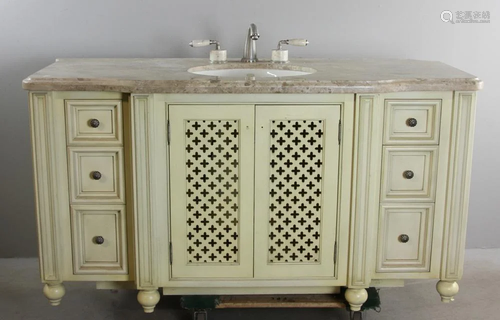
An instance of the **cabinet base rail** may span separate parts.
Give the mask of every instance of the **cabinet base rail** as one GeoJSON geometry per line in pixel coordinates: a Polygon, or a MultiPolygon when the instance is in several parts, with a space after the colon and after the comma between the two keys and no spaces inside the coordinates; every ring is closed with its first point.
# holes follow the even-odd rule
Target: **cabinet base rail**
{"type": "Polygon", "coordinates": [[[208,311],[215,309],[244,308],[345,308],[350,311],[352,319],[362,319],[363,312],[370,309],[380,311],[380,298],[377,289],[373,288],[366,288],[367,298],[360,308],[360,311],[354,311],[349,307],[349,303],[344,296],[346,291],[345,288],[341,294],[322,294],[304,295],[300,294],[290,295],[228,295],[218,296],[214,295],[210,296],[182,296],[181,301],[181,306],[185,309],[193,311],[193,319],[198,320],[204,320],[208,319],[208,311]]]}

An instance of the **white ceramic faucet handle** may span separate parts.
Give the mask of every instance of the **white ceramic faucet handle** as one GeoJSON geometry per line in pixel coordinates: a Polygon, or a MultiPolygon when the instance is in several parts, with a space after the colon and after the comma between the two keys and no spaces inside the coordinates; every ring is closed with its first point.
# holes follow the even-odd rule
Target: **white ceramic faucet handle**
{"type": "Polygon", "coordinates": [[[188,44],[192,47],[200,47],[207,46],[211,44],[211,40],[193,40],[188,44]]]}
{"type": "Polygon", "coordinates": [[[283,45],[303,46],[307,46],[309,44],[308,40],[304,39],[289,39],[285,40],[280,40],[278,43],[277,49],[272,51],[272,57],[271,59],[273,63],[287,63],[288,61],[288,50],[283,50],[283,45]]]}
{"type": "Polygon", "coordinates": [[[220,43],[216,40],[193,40],[188,44],[192,47],[201,47],[208,46],[214,44],[216,45],[215,50],[211,50],[210,55],[210,59],[211,63],[225,63],[227,60],[227,51],[225,50],[221,50],[221,48],[220,43]]]}
{"type": "Polygon", "coordinates": [[[287,42],[288,45],[299,46],[307,46],[309,44],[308,40],[304,39],[291,39],[287,40],[288,44],[287,42]]]}

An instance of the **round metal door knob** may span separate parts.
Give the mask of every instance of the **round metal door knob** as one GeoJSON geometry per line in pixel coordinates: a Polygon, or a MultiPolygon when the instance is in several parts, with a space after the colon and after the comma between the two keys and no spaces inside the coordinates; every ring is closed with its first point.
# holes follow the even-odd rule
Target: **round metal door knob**
{"type": "Polygon", "coordinates": [[[409,240],[409,236],[405,234],[401,234],[398,239],[400,239],[398,240],[402,243],[407,243],[409,240]]]}
{"type": "Polygon", "coordinates": [[[98,236],[94,237],[94,242],[99,245],[102,245],[104,242],[104,238],[101,236],[98,236]]]}
{"type": "Polygon", "coordinates": [[[403,172],[403,175],[405,179],[412,179],[414,176],[414,172],[410,170],[407,170],[403,172]]]}
{"type": "Polygon", "coordinates": [[[414,118],[408,118],[406,121],[407,126],[411,127],[415,127],[417,124],[417,120],[414,118]]]}
{"type": "Polygon", "coordinates": [[[91,173],[91,177],[95,180],[100,180],[102,176],[102,174],[98,171],[94,171],[91,173]]]}
{"type": "Polygon", "coordinates": [[[90,119],[89,121],[89,125],[93,128],[98,128],[100,124],[99,120],[97,119],[90,119]]]}

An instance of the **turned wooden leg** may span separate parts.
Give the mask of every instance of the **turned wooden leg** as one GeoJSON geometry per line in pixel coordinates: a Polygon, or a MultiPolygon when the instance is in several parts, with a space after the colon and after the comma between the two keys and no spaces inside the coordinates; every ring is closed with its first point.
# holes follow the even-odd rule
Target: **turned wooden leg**
{"type": "Polygon", "coordinates": [[[360,311],[362,306],[366,301],[368,297],[368,294],[365,288],[358,289],[352,288],[348,288],[345,293],[345,299],[349,302],[351,311],[360,311]]]}
{"type": "Polygon", "coordinates": [[[450,281],[439,281],[436,286],[436,288],[438,292],[441,296],[441,301],[445,303],[448,303],[454,301],[454,297],[459,291],[459,287],[457,283],[458,282],[450,281]]]}
{"type": "Polygon", "coordinates": [[[159,301],[160,299],[160,295],[158,291],[159,290],[140,290],[138,294],[137,299],[144,309],[145,314],[146,313],[151,313],[153,312],[156,305],[159,301]]]}
{"type": "Polygon", "coordinates": [[[44,294],[49,301],[52,306],[59,306],[62,298],[65,294],[65,289],[62,283],[50,284],[49,283],[44,285],[43,292],[44,294]]]}

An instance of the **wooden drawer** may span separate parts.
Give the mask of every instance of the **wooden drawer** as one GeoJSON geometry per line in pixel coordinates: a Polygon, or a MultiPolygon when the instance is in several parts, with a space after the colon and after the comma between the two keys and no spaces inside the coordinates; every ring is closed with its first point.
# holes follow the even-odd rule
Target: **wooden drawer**
{"type": "Polygon", "coordinates": [[[66,100],[66,113],[67,137],[69,145],[100,144],[107,144],[122,145],[122,118],[121,114],[122,106],[120,100],[66,100]]]}
{"type": "Polygon", "coordinates": [[[434,201],[436,185],[437,169],[438,147],[383,147],[383,165],[382,178],[381,201],[389,201],[393,200],[400,201],[404,200],[411,201],[434,201]]]}
{"type": "Polygon", "coordinates": [[[71,190],[71,202],[76,203],[108,202],[115,203],[124,203],[124,189],[123,156],[122,148],[116,147],[105,147],[87,148],[81,147],[79,148],[69,148],[69,175],[71,190]]]}
{"type": "Polygon", "coordinates": [[[409,100],[385,100],[385,117],[384,140],[384,144],[439,144],[439,139],[440,117],[442,100],[421,100],[411,99],[409,100]]]}
{"type": "Polygon", "coordinates": [[[430,272],[434,210],[434,204],[383,204],[380,210],[376,273],[409,273],[430,272]]]}
{"type": "Polygon", "coordinates": [[[76,205],[72,207],[72,215],[71,219],[72,229],[72,238],[73,266],[74,274],[128,274],[127,257],[126,222],[125,207],[116,205],[101,206],[83,205],[76,205]]]}

